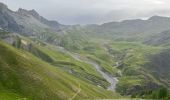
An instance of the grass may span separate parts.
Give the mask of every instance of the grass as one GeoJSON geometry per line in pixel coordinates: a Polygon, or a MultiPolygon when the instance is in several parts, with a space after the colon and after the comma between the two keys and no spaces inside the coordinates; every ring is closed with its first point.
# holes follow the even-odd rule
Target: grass
{"type": "Polygon", "coordinates": [[[70,73],[77,77],[82,79],[95,85],[99,85],[105,88],[106,88],[110,85],[109,84],[96,70],[93,66],[84,62],[81,62],[76,60],[69,54],[65,52],[64,52],[57,47],[53,45],[48,44],[41,41],[42,40],[32,39],[32,40],[28,38],[20,36],[20,40],[25,42],[28,44],[26,45],[21,43],[20,45],[20,49],[28,51],[37,57],[41,59],[46,62],[50,63],[52,65],[61,69],[62,69],[68,73],[70,73]]]}
{"type": "MultiPolygon", "coordinates": [[[[20,50],[21,54],[18,53],[31,62],[21,60],[22,63],[19,63],[20,66],[29,66],[32,70],[28,71],[27,75],[31,74],[30,79],[37,79],[39,83],[36,83],[29,85],[33,92],[33,85],[42,84],[38,87],[45,89],[41,91],[34,89],[34,92],[39,92],[35,97],[30,94],[26,95],[27,98],[33,99],[36,97],[41,97],[46,98],[43,96],[49,97],[61,99],[68,99],[76,94],[75,99],[79,99],[83,98],[88,99],[106,98],[115,96],[119,96],[107,91],[103,88],[107,88],[109,84],[96,70],[93,66],[85,62],[77,60],[73,56],[68,53],[69,52],[78,53],[79,56],[83,58],[87,58],[90,60],[94,61],[101,66],[101,69],[105,72],[118,77],[119,81],[116,89],[118,93],[125,94],[133,94],[135,88],[138,87],[143,88],[150,82],[161,85],[161,82],[157,78],[147,71],[145,69],[145,64],[148,63],[148,56],[156,54],[160,52],[163,47],[157,47],[145,45],[141,43],[137,42],[124,42],[106,41],[102,39],[94,39],[90,38],[87,42],[87,37],[79,34],[77,37],[76,34],[70,33],[72,34],[67,34],[61,37],[61,43],[57,44],[66,48],[68,52],[64,50],[60,49],[53,44],[55,43],[48,42],[52,44],[50,44],[40,41],[42,40],[33,39],[33,41],[27,38],[21,37],[27,42],[31,43],[32,47],[29,52],[37,56],[33,58],[31,54],[26,55],[24,50],[20,50]],[[32,67],[33,66],[45,66],[41,69],[32,67]],[[47,92],[52,92],[51,94],[47,94],[44,92],[47,88],[47,92]],[[80,83],[81,90],[78,94],[76,93],[80,90],[78,86],[80,83]],[[47,72],[42,71],[42,69],[47,69],[47,72]],[[102,88],[97,87],[98,85],[104,87],[102,88]],[[40,58],[38,61],[36,57],[40,58]],[[52,68],[50,72],[49,68],[52,68]],[[122,72],[120,75],[120,71],[122,72]]],[[[18,76],[15,69],[15,72],[9,74],[9,76],[15,76],[13,77],[8,77],[13,81],[17,81],[12,83],[6,84],[8,88],[8,84],[12,89],[11,84],[15,85],[20,84],[20,80],[18,80],[18,76]]],[[[7,61],[8,60],[15,65],[19,64],[14,62],[15,61],[10,55],[10,58],[7,57],[7,61]]],[[[13,89],[19,95],[24,95],[26,94],[21,94],[21,90],[17,91],[18,87],[13,89]]],[[[4,84],[1,83],[1,87],[4,87],[4,84]]],[[[56,37],[50,38],[55,39],[56,37]]],[[[2,65],[4,64],[2,61],[2,65]]],[[[28,68],[25,69],[28,70],[28,68]]]]}
{"type": "Polygon", "coordinates": [[[21,100],[25,99],[30,100],[28,98],[24,98],[24,97],[18,94],[8,91],[0,91],[0,100],[20,100],[21,98],[21,100]]]}
{"type": "MultiPolygon", "coordinates": [[[[140,86],[141,87],[149,83],[150,82],[157,83],[155,84],[160,84],[158,80],[149,73],[143,70],[146,68],[144,67],[147,62],[148,64],[148,56],[150,56],[156,54],[160,52],[162,48],[160,47],[148,46],[140,43],[128,42],[112,42],[108,44],[110,51],[110,55],[111,53],[120,64],[121,65],[117,67],[122,71],[122,77],[119,78],[119,81],[117,87],[117,91],[121,93],[122,94],[129,94],[135,91],[126,91],[136,86],[140,86]]],[[[140,91],[139,89],[138,91],[140,91]]]]}
{"type": "Polygon", "coordinates": [[[99,87],[92,85],[89,83],[79,79],[61,70],[60,69],[49,64],[44,62],[36,57],[24,51],[20,50],[18,50],[4,43],[0,42],[0,53],[1,51],[0,60],[0,74],[1,72],[0,81],[1,79],[0,84],[1,91],[9,91],[9,93],[1,92],[0,98],[10,98],[20,97],[37,100],[51,100],[62,99],[62,100],[71,98],[77,91],[78,89],[78,84],[80,84],[81,90],[81,92],[74,98],[77,99],[83,99],[81,98],[87,99],[108,98],[113,98],[118,97],[120,96],[116,94],[99,87]]]}
{"type": "Polygon", "coordinates": [[[94,40],[96,41],[92,40],[94,41],[89,40],[89,43],[85,44],[84,45],[83,49],[82,49],[76,52],[82,56],[94,61],[99,64],[102,68],[103,71],[108,73],[114,76],[115,76],[116,72],[117,74],[117,69],[115,67],[115,63],[116,63],[112,56],[107,52],[103,46],[102,40],[94,40]]]}
{"type": "Polygon", "coordinates": [[[76,60],[70,55],[65,52],[62,51],[55,47],[56,46],[50,45],[48,43],[48,45],[44,47],[42,46],[36,46],[42,52],[50,57],[53,61],[51,64],[55,66],[59,67],[67,71],[68,72],[72,71],[72,75],[73,74],[77,77],[83,79],[92,83],[92,84],[99,85],[105,88],[107,88],[109,84],[95,69],[93,66],[84,62],[81,62],[76,60]]]}

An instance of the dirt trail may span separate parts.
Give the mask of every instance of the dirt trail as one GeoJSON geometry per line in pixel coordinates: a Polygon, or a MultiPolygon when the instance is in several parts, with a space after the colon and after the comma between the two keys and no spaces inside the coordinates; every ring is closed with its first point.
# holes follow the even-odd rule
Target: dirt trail
{"type": "Polygon", "coordinates": [[[78,91],[73,95],[74,96],[69,99],[70,100],[74,100],[77,95],[81,92],[81,88],[79,83],[78,91]]]}

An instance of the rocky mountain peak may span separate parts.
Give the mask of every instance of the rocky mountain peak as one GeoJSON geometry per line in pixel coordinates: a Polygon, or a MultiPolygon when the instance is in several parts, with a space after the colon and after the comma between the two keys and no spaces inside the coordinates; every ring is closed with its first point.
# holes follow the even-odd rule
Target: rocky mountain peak
{"type": "Polygon", "coordinates": [[[4,4],[0,2],[0,8],[7,8],[7,5],[4,4]]]}
{"type": "Polygon", "coordinates": [[[36,18],[39,19],[42,17],[37,13],[37,11],[33,9],[28,11],[29,13],[30,14],[36,18]]]}
{"type": "Polygon", "coordinates": [[[42,18],[41,17],[34,9],[30,10],[26,10],[21,8],[19,8],[17,12],[18,13],[24,15],[30,15],[38,19],[42,18]]]}
{"type": "Polygon", "coordinates": [[[8,9],[7,5],[4,4],[0,2],[0,11],[4,12],[5,11],[8,9]]]}
{"type": "Polygon", "coordinates": [[[21,14],[29,12],[27,10],[20,8],[19,8],[17,12],[21,14]]]}

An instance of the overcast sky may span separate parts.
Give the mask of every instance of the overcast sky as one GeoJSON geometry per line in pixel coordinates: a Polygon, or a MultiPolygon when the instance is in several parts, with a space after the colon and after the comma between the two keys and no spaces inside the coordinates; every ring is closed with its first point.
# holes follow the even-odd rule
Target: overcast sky
{"type": "Polygon", "coordinates": [[[56,20],[63,24],[89,24],[96,23],[98,24],[106,22],[124,20],[124,19],[143,18],[147,18],[154,15],[169,16],[170,16],[170,0],[0,0],[2,2],[6,4],[10,9],[15,10],[16,10],[21,7],[21,8],[28,9],[35,9],[38,13],[46,18],[53,20],[56,20]]]}

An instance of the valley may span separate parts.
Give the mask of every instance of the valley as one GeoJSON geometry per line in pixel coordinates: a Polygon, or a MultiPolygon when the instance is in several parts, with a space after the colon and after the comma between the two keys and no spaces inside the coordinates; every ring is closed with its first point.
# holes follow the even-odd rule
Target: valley
{"type": "Polygon", "coordinates": [[[21,8],[16,11],[12,11],[4,4],[0,2],[0,80],[0,99],[5,100],[16,100],[20,99],[33,100],[82,100],[87,99],[91,100],[102,99],[149,99],[167,100],[170,99],[170,73],[169,75],[170,65],[169,63],[170,59],[170,38],[169,34],[170,17],[154,16],[146,20],[137,19],[131,20],[126,20],[119,22],[112,22],[99,25],[63,25],[55,21],[48,20],[40,15],[34,10],[26,10],[21,8]]]}

